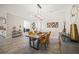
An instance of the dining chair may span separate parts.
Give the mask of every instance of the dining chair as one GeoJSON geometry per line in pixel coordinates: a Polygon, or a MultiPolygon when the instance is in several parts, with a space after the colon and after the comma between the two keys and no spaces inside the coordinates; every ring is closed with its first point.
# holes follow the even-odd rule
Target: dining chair
{"type": "Polygon", "coordinates": [[[41,47],[44,46],[46,50],[47,46],[47,35],[42,35],[40,38],[40,43],[41,47]]]}
{"type": "Polygon", "coordinates": [[[28,34],[29,35],[33,35],[33,31],[29,31],[28,34]]]}
{"type": "Polygon", "coordinates": [[[47,44],[49,44],[49,42],[51,31],[47,33],[47,44]]]}
{"type": "MultiPolygon", "coordinates": [[[[34,43],[36,39],[31,37],[29,37],[29,43],[31,47],[31,41],[33,44],[34,47],[34,43]]],[[[33,31],[29,31],[28,34],[29,35],[34,35],[33,31]]]]}
{"type": "Polygon", "coordinates": [[[49,39],[51,32],[46,33],[48,34],[42,35],[41,34],[40,41],[40,45],[45,47],[46,48],[47,48],[49,43],[49,39]]]}

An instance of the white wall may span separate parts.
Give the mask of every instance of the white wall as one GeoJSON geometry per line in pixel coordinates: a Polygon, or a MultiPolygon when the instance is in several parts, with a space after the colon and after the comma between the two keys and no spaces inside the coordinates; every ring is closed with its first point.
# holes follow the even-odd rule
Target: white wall
{"type": "Polygon", "coordinates": [[[2,17],[6,17],[6,26],[5,24],[6,30],[6,37],[8,38],[12,36],[12,31],[13,29],[11,28],[16,27],[17,30],[19,30],[19,26],[21,25],[21,29],[23,32],[24,19],[20,17],[9,13],[3,13],[5,12],[2,13],[1,11],[0,16],[2,17]]]}
{"type": "Polygon", "coordinates": [[[59,32],[62,32],[64,25],[63,27],[63,23],[65,20],[65,11],[63,10],[59,10],[51,13],[42,13],[41,11],[41,14],[43,18],[43,20],[37,19],[33,20],[35,19],[31,20],[31,22],[29,23],[35,22],[36,23],[36,27],[38,31],[47,32],[51,31],[52,33],[51,32],[51,37],[56,38],[58,38],[59,34],[59,32]],[[58,22],[59,23],[58,28],[47,28],[47,23],[49,22],[58,22]]]}
{"type": "Polygon", "coordinates": [[[64,15],[64,13],[65,15],[64,10],[61,10],[54,12],[47,15],[47,19],[46,17],[44,21],[43,19],[42,26],[42,31],[48,31],[46,32],[51,31],[53,33],[50,35],[54,38],[58,38],[59,35],[59,31],[60,33],[63,29],[63,23],[65,19],[63,18],[65,18],[64,15]],[[47,28],[47,23],[49,22],[58,22],[59,23],[58,28],[47,28]]]}
{"type": "Polygon", "coordinates": [[[10,37],[11,37],[13,29],[13,27],[16,27],[16,30],[19,30],[20,27],[18,26],[21,26],[21,30],[23,31],[24,19],[15,15],[7,13],[7,36],[10,37]]]}
{"type": "MultiPolygon", "coordinates": [[[[2,17],[6,18],[7,21],[6,13],[2,10],[1,9],[0,7],[0,17],[2,17]]],[[[5,37],[6,37],[7,33],[6,35],[6,31],[2,30],[0,30],[0,34],[5,37]]],[[[6,24],[2,24],[3,27],[4,25],[4,28],[7,28],[7,25],[6,24]]],[[[0,24],[1,26],[1,22],[0,24]]]]}
{"type": "Polygon", "coordinates": [[[27,29],[30,29],[30,22],[26,20],[24,20],[24,23],[23,27],[27,29]]]}
{"type": "MultiPolygon", "coordinates": [[[[70,14],[72,6],[73,5],[69,5],[69,6],[65,8],[67,9],[64,9],[53,12],[45,14],[41,14],[45,16],[45,18],[42,23],[43,25],[42,24],[43,28],[42,26],[42,31],[51,31],[52,33],[52,37],[58,38],[59,32],[61,32],[62,31],[64,26],[63,23],[65,20],[66,22],[66,32],[69,33],[70,33],[70,25],[72,24],[73,20],[71,18],[71,14],[70,14]],[[46,23],[51,21],[52,22],[59,22],[59,27],[57,28],[47,28],[46,23]]],[[[77,5],[78,7],[78,18],[76,22],[78,30],[78,34],[79,32],[79,5],[77,5]]]]}
{"type": "MultiPolygon", "coordinates": [[[[33,23],[31,22],[36,22],[37,23],[37,27],[40,32],[40,30],[43,31],[52,31],[52,36],[54,37],[58,37],[59,31],[60,33],[63,29],[63,22],[66,21],[66,29],[68,34],[70,31],[70,25],[72,21],[70,18],[70,13],[72,5],[71,4],[69,5],[63,5],[63,8],[62,5],[57,6],[59,5],[42,5],[43,9],[41,9],[41,12],[40,12],[43,18],[43,20],[41,22],[43,23],[41,24],[39,19],[35,18],[34,15],[38,15],[38,9],[36,8],[39,8],[34,5],[33,6],[31,5],[21,5],[23,6],[19,5],[21,6],[17,5],[9,5],[3,6],[1,7],[0,5],[0,16],[6,17],[7,18],[7,22],[8,26],[7,29],[9,29],[8,32],[7,32],[8,34],[10,29],[10,32],[13,26],[17,26],[17,29],[19,25],[22,24],[23,26],[23,21],[26,20],[31,20],[28,22],[33,23]],[[59,27],[57,29],[53,28],[49,28],[51,29],[47,28],[47,24],[46,23],[51,21],[52,22],[59,22],[59,27]],[[23,17],[24,15],[24,18],[21,18],[23,17]],[[20,17],[21,15],[22,17],[20,17]]],[[[79,32],[79,21],[78,23],[79,19],[79,16],[77,22],[78,30],[78,34],[79,32]]],[[[78,11],[79,9],[79,4],[78,6],[78,11]]]]}

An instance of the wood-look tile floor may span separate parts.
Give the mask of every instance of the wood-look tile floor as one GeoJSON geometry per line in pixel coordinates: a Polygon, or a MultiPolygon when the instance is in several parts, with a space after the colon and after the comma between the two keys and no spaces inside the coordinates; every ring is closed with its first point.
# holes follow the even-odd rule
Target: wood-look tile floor
{"type": "Polygon", "coordinates": [[[0,39],[0,53],[3,54],[53,54],[66,53],[79,53],[79,43],[67,43],[61,42],[61,46],[60,47],[59,40],[57,39],[50,39],[50,43],[47,50],[46,51],[43,47],[41,48],[39,49],[41,50],[36,50],[30,47],[29,44],[29,39],[25,37],[21,36],[23,37],[12,38],[8,39],[0,39]]]}

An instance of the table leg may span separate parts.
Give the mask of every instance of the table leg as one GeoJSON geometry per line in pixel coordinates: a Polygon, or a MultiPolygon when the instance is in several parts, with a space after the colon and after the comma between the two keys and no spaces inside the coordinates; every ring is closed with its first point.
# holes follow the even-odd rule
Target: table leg
{"type": "Polygon", "coordinates": [[[29,38],[29,44],[31,48],[31,38],[29,38]]]}
{"type": "Polygon", "coordinates": [[[33,49],[39,50],[39,39],[37,39],[37,47],[34,47],[34,41],[32,41],[33,45],[31,45],[31,38],[29,38],[29,43],[30,47],[35,48],[33,49]]]}
{"type": "Polygon", "coordinates": [[[37,45],[37,49],[39,49],[39,40],[38,38],[37,45]]]}
{"type": "Polygon", "coordinates": [[[34,46],[34,40],[33,42],[33,48],[34,46]]]}

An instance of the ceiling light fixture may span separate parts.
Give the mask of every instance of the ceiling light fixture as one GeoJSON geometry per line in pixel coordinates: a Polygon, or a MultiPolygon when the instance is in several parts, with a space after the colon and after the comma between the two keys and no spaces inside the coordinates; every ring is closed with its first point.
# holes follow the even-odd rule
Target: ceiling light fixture
{"type": "Polygon", "coordinates": [[[37,4],[37,6],[41,9],[42,8],[40,4],[37,4]]]}

